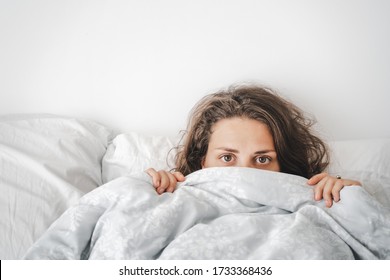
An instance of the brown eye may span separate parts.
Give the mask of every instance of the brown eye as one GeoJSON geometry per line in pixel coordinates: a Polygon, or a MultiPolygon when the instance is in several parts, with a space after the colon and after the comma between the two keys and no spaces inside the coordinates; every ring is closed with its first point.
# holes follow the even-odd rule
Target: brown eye
{"type": "Polygon", "coordinates": [[[271,160],[271,158],[263,156],[259,157],[257,157],[256,160],[256,162],[262,164],[266,164],[270,162],[271,160]]]}
{"type": "Polygon", "coordinates": [[[232,155],[223,155],[221,158],[223,161],[228,163],[228,162],[232,161],[233,158],[232,155]]]}

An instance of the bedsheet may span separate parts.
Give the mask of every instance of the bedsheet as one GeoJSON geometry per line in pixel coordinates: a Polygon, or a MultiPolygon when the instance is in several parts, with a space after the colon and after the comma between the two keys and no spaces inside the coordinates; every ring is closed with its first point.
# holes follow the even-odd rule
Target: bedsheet
{"type": "Polygon", "coordinates": [[[390,210],[379,203],[362,188],[354,186],[344,188],[341,192],[341,201],[327,209],[322,201],[313,201],[313,189],[306,184],[306,179],[298,176],[247,168],[233,168],[208,168],[190,174],[174,193],[157,194],[151,184],[151,180],[147,174],[139,173],[120,177],[85,195],[77,205],[67,210],[27,252],[24,259],[390,259],[390,210]]]}

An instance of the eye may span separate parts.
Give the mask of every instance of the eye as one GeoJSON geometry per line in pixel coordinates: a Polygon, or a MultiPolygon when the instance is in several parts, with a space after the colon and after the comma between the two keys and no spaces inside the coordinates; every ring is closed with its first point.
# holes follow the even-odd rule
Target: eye
{"type": "Polygon", "coordinates": [[[221,160],[227,163],[232,161],[233,160],[233,156],[229,154],[225,155],[223,155],[219,158],[223,159],[221,160]]]}
{"type": "Polygon", "coordinates": [[[256,162],[260,164],[266,164],[270,162],[271,160],[271,158],[266,156],[260,156],[256,158],[256,162]]]}

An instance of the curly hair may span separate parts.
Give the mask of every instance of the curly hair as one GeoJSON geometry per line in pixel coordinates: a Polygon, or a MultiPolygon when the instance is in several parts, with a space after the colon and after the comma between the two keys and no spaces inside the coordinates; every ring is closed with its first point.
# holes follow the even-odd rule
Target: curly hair
{"type": "Polygon", "coordinates": [[[253,86],[232,86],[227,89],[208,95],[201,99],[191,111],[183,145],[179,145],[176,157],[176,170],[187,175],[202,168],[201,164],[207,152],[213,126],[219,120],[237,117],[244,117],[262,122],[270,129],[279,163],[281,172],[302,176],[308,178],[323,171],[329,163],[329,155],[325,143],[311,132],[311,128],[315,122],[311,119],[307,118],[299,108],[290,102],[284,99],[270,88],[253,86]]]}

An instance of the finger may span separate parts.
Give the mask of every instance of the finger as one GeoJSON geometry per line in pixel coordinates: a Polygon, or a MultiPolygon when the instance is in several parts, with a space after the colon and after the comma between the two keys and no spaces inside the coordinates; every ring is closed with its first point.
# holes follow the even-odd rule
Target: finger
{"type": "Polygon", "coordinates": [[[160,186],[161,178],[159,174],[155,169],[151,168],[150,168],[146,170],[146,173],[150,176],[152,177],[153,186],[156,188],[158,188],[160,186]]]}
{"type": "Polygon", "coordinates": [[[170,183],[170,178],[169,180],[168,173],[166,171],[160,170],[162,171],[158,171],[158,175],[159,174],[161,178],[159,188],[158,186],[157,191],[159,194],[163,194],[161,193],[165,192],[166,188],[168,188],[170,183]]]}
{"type": "Polygon", "coordinates": [[[307,183],[310,185],[314,185],[321,181],[323,179],[329,175],[326,173],[319,173],[321,174],[317,174],[310,178],[307,183]]]}
{"type": "Polygon", "coordinates": [[[314,189],[314,197],[316,201],[317,199],[317,201],[322,199],[323,195],[323,191],[326,181],[325,177],[324,179],[323,179],[318,183],[317,184],[314,189]]]}
{"type": "Polygon", "coordinates": [[[339,179],[337,180],[336,180],[335,184],[332,190],[332,193],[333,199],[336,203],[337,202],[340,200],[340,194],[341,188],[342,190],[344,186],[343,182],[344,181],[339,179]]]}
{"type": "Polygon", "coordinates": [[[168,175],[170,182],[169,180],[169,185],[166,190],[166,192],[171,192],[171,193],[175,190],[177,183],[176,177],[171,173],[168,173],[168,175]]]}
{"type": "Polygon", "coordinates": [[[172,174],[176,179],[178,182],[183,182],[185,180],[185,176],[180,172],[176,171],[177,172],[173,172],[172,174]]]}
{"type": "Polygon", "coordinates": [[[332,194],[332,190],[334,186],[336,180],[330,177],[326,182],[326,183],[323,190],[323,197],[325,201],[325,203],[327,207],[331,207],[333,203],[332,194]]]}

